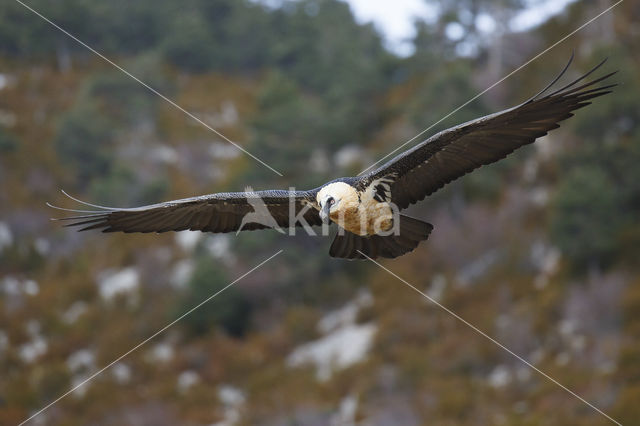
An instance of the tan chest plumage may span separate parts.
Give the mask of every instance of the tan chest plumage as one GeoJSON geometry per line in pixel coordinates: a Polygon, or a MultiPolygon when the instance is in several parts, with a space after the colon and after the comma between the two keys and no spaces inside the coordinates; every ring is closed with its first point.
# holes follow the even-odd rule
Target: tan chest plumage
{"type": "Polygon", "coordinates": [[[341,182],[337,182],[329,185],[321,190],[317,199],[322,200],[325,196],[329,194],[335,198],[340,200],[335,209],[331,209],[330,216],[332,221],[348,231],[361,236],[370,235],[388,231],[393,225],[393,212],[390,206],[387,202],[380,202],[374,199],[372,190],[359,193],[351,186],[341,182]]]}
{"type": "Polygon", "coordinates": [[[348,209],[341,215],[342,212],[337,212],[334,220],[334,214],[331,215],[332,220],[348,231],[361,236],[368,235],[374,235],[378,233],[387,231],[393,226],[393,220],[392,211],[387,202],[379,202],[375,200],[371,200],[370,202],[362,203],[357,207],[348,209]]]}

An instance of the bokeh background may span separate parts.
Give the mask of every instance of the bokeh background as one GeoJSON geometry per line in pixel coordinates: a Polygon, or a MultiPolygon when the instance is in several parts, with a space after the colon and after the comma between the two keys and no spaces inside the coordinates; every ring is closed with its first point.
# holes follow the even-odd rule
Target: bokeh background
{"type": "MultiPolygon", "coordinates": [[[[280,178],[14,1],[2,0],[0,12],[0,424],[17,424],[282,247],[283,253],[34,419],[32,425],[157,425],[252,424],[275,425],[465,425],[601,425],[609,421],[371,263],[338,261],[328,257],[329,238],[286,237],[274,231],[215,236],[189,232],[148,235],[77,233],[48,220],[61,214],[45,207],[46,200],[65,207],[78,207],[59,188],[94,203],[126,207],[218,191],[316,186],[336,176],[354,175],[612,4],[609,0],[569,1],[549,15],[536,0],[425,0],[424,14],[403,24],[410,29],[405,40],[389,40],[382,28],[354,15],[350,3],[334,0],[256,2],[243,0],[29,1],[25,2],[285,174],[280,178]]],[[[429,132],[522,102],[557,75],[574,50],[577,56],[567,80],[609,56],[605,70],[619,69],[617,89],[537,143],[450,185],[410,212],[436,226],[431,238],[413,253],[383,264],[626,425],[640,420],[640,127],[640,3],[627,0],[429,132]]]]}

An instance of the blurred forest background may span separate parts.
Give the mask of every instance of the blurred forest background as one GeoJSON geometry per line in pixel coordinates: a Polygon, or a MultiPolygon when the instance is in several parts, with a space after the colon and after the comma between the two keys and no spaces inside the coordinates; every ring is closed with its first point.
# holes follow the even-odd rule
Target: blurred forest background
{"type": "MultiPolygon", "coordinates": [[[[287,237],[272,231],[232,236],[186,232],[155,235],[76,233],[48,220],[60,214],[45,207],[45,202],[76,208],[58,189],[95,203],[126,207],[219,191],[316,186],[336,176],[354,175],[612,4],[604,0],[580,0],[526,33],[508,23],[533,0],[431,0],[438,13],[432,20],[417,20],[413,54],[403,58],[389,51],[374,26],[357,23],[347,4],[336,0],[299,0],[266,5],[244,0],[131,1],[31,0],[27,3],[283,173],[280,178],[15,2],[6,0],[0,6],[0,424],[17,424],[282,247],[285,252],[33,420],[32,424],[157,425],[191,424],[335,425],[508,424],[607,425],[607,420],[371,263],[337,261],[328,257],[329,238],[287,237]]],[[[626,425],[640,419],[640,133],[640,3],[627,0],[428,133],[522,102],[547,84],[577,52],[567,80],[609,56],[605,71],[618,69],[619,87],[536,144],[452,184],[410,212],[434,224],[433,236],[413,253],[383,264],[626,425]]]]}

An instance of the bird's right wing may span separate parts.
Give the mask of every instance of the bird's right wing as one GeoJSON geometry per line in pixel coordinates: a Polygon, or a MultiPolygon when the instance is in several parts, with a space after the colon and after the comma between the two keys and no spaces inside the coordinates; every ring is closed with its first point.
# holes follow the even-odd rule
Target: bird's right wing
{"type": "Polygon", "coordinates": [[[285,228],[304,225],[303,220],[310,226],[322,225],[317,209],[313,207],[316,190],[302,191],[269,190],[253,192],[218,193],[134,208],[113,208],[100,206],[83,202],[65,194],[75,201],[91,207],[97,210],[79,210],[65,209],[48,204],[51,207],[83,214],[57,219],[70,222],[65,226],[79,226],[81,231],[99,228],[103,232],[143,232],[141,233],[192,230],[199,230],[205,232],[220,233],[270,228],[285,228]]]}

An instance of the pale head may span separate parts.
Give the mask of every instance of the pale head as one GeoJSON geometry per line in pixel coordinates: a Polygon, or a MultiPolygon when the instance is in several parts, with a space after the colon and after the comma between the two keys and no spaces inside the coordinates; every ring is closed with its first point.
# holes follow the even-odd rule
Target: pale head
{"type": "Polygon", "coordinates": [[[350,208],[357,207],[358,201],[358,194],[355,188],[348,184],[343,182],[333,182],[323,187],[316,196],[316,200],[320,207],[320,216],[325,223],[329,223],[329,219],[340,216],[340,212],[350,208]]]}

